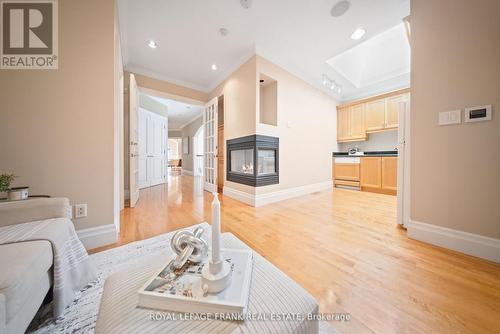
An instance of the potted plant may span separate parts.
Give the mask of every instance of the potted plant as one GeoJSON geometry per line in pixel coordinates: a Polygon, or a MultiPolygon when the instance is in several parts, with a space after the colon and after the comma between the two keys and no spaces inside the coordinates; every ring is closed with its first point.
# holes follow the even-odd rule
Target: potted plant
{"type": "Polygon", "coordinates": [[[14,174],[0,174],[0,192],[6,192],[8,200],[22,200],[28,198],[28,194],[29,188],[27,187],[17,187],[11,188],[10,186],[13,181],[17,178],[14,174]]]}

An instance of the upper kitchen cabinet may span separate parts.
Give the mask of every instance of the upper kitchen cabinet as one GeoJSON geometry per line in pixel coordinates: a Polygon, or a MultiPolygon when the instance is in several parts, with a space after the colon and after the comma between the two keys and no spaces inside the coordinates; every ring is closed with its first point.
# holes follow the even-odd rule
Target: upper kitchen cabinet
{"type": "Polygon", "coordinates": [[[383,130],[385,127],[386,110],[385,99],[371,101],[366,103],[366,131],[374,131],[383,130]]]}
{"type": "Polygon", "coordinates": [[[341,108],[337,110],[337,141],[342,142],[355,141],[366,140],[365,122],[365,118],[364,105],[356,105],[349,107],[345,108],[341,108]]]}
{"type": "Polygon", "coordinates": [[[407,94],[403,94],[399,95],[393,96],[386,98],[385,129],[397,128],[399,124],[398,120],[399,118],[399,108],[401,102],[405,102],[407,98],[407,94]]]}
{"type": "Polygon", "coordinates": [[[337,124],[338,128],[337,137],[337,142],[361,141],[367,139],[367,134],[374,132],[394,130],[398,128],[398,122],[400,103],[408,100],[409,92],[409,88],[397,91],[386,94],[344,104],[337,107],[337,124]]]}
{"type": "Polygon", "coordinates": [[[350,110],[351,124],[350,129],[351,133],[351,137],[355,139],[366,139],[365,120],[365,106],[361,104],[351,107],[350,110]]]}
{"type": "Polygon", "coordinates": [[[344,108],[346,109],[338,109],[337,112],[337,137],[338,141],[349,141],[350,137],[350,112],[349,108],[344,108]]]}

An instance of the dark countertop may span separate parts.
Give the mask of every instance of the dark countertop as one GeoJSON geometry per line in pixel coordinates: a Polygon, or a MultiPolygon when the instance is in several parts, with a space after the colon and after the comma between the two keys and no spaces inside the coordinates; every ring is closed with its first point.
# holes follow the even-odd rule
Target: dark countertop
{"type": "Polygon", "coordinates": [[[340,157],[344,156],[349,157],[363,157],[363,156],[367,157],[373,156],[378,157],[376,156],[385,157],[397,157],[399,152],[395,151],[365,151],[363,155],[349,155],[348,152],[333,152],[332,156],[335,157],[340,157]]]}

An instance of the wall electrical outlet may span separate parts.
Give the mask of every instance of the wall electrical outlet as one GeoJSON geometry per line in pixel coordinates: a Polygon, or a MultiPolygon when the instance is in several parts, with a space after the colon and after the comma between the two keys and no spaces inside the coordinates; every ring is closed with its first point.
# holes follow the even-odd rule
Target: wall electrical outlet
{"type": "Polygon", "coordinates": [[[75,218],[82,218],[87,217],[87,204],[75,204],[74,207],[75,214],[75,218]]]}

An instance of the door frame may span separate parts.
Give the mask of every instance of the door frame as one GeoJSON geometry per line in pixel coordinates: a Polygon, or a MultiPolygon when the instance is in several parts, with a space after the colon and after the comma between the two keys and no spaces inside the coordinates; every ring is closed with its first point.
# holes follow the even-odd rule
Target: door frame
{"type": "MultiPolygon", "coordinates": [[[[195,99],[180,95],[174,94],[167,92],[154,89],[148,88],[141,86],[136,82],[137,89],[138,93],[143,93],[148,95],[153,96],[169,99],[200,106],[205,106],[206,101],[200,100],[195,99]]],[[[129,175],[124,174],[124,179],[128,176],[129,189],[124,191],[124,198],[130,201],[132,195],[130,189],[130,166],[132,161],[130,149],[129,147],[129,154],[127,155],[124,154],[124,160],[127,159],[128,164],[124,162],[124,166],[129,166],[129,175]]],[[[130,80],[128,81],[128,87],[124,89],[125,95],[129,94],[128,95],[127,103],[128,117],[129,127],[130,125],[130,80]]],[[[128,137],[124,138],[125,146],[130,147],[130,132],[127,128],[128,137]]],[[[128,73],[129,77],[135,74],[133,73],[128,73]]],[[[167,139],[168,137],[168,125],[167,127],[167,139]]],[[[123,126],[125,129],[125,121],[123,126]]],[[[124,180],[124,185],[126,182],[124,180]]],[[[168,123],[168,117],[167,120],[168,123]]],[[[168,160],[168,154],[167,157],[168,160]]]]}
{"type": "Polygon", "coordinates": [[[411,169],[411,131],[411,95],[407,93],[405,102],[400,102],[398,134],[398,157],[397,180],[397,223],[407,229],[411,219],[411,169]]]}
{"type": "Polygon", "coordinates": [[[129,136],[128,141],[129,149],[129,153],[128,157],[129,161],[129,194],[130,202],[129,206],[133,208],[139,199],[138,174],[138,156],[137,152],[138,130],[137,131],[138,123],[139,90],[134,74],[130,72],[129,79],[129,136]]]}

